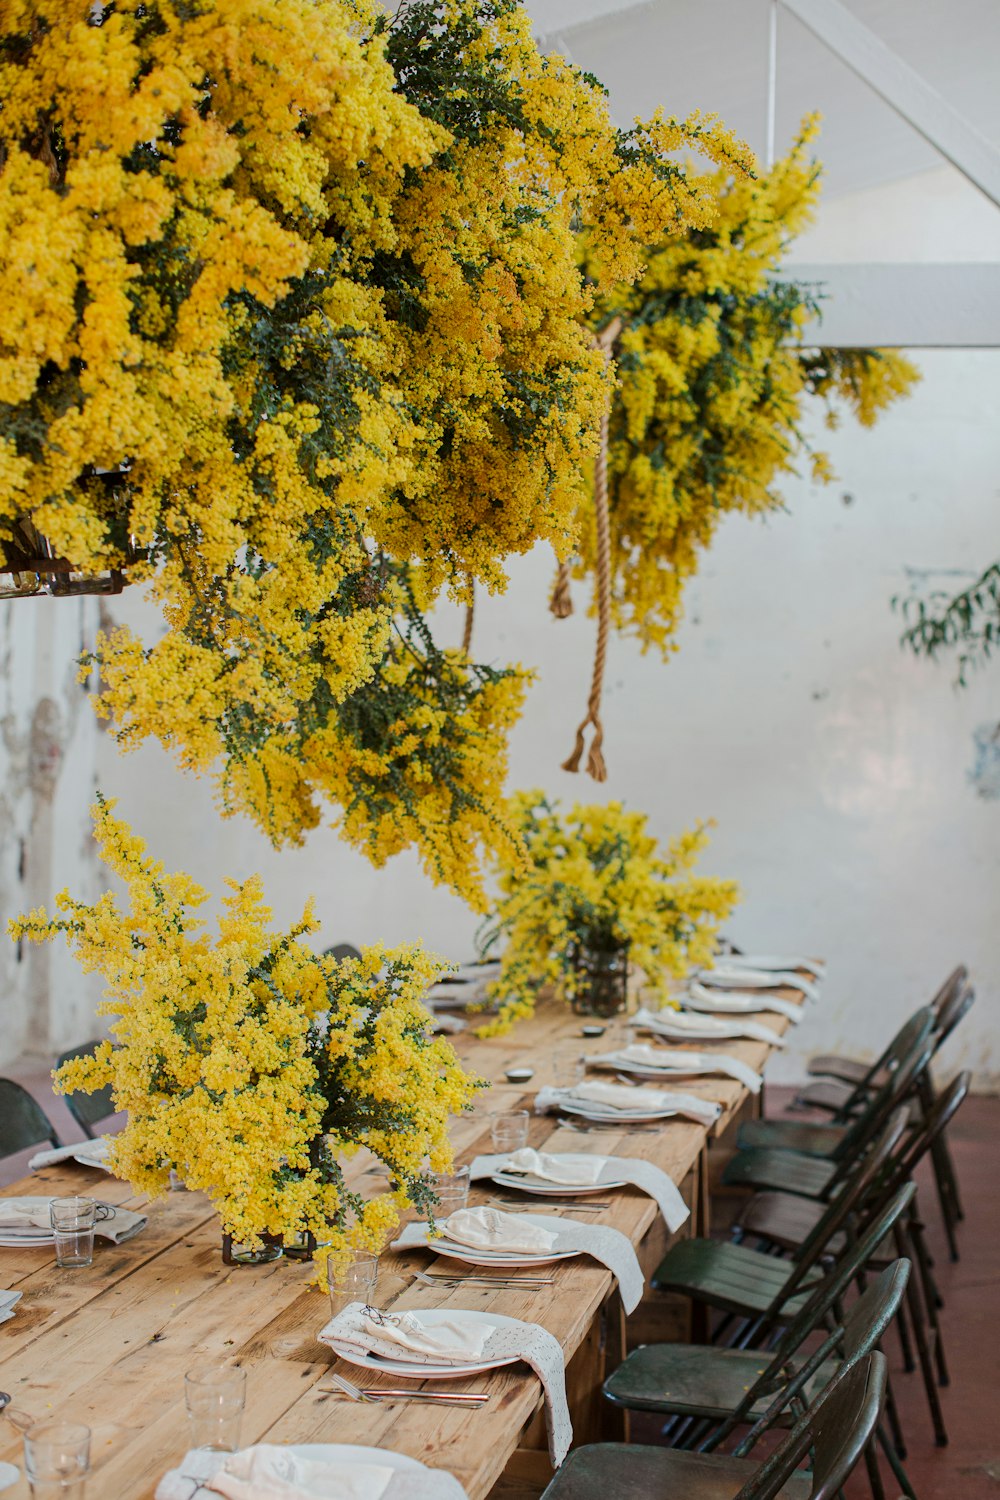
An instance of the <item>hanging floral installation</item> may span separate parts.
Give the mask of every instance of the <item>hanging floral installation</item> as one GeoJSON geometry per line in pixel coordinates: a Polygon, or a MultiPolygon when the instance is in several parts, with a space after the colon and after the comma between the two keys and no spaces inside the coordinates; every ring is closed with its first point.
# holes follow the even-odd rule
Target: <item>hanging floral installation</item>
{"type": "Polygon", "coordinates": [[[102,972],[110,994],[98,1013],[113,1017],[110,1039],[91,1056],[70,1061],[54,1076],[64,1093],[112,1088],[117,1109],[128,1111],[125,1127],[110,1141],[110,1169],[154,1198],[167,1190],[172,1168],[190,1188],[207,1192],[219,1213],[223,1230],[240,1243],[259,1248],[264,1235],[292,1240],[311,1233],[320,1244],[320,1270],[359,1246],[378,1252],[408,1205],[434,1213],[430,1174],[451,1166],[447,1121],[470,1105],[477,1085],[461,1069],[449,1042],[429,1036],[422,996],[445,967],[415,944],[391,951],[370,947],[357,960],[318,957],[300,940],[317,926],[309,909],[289,932],[273,932],[259,877],[230,885],[214,942],[197,912],[210,894],[184,873],[166,874],[107,801],[92,809],[101,859],[127,886],[127,909],[109,892],[90,905],[61,893],[58,918],[39,910],[9,922],[10,936],[41,942],[63,934],[85,972],[102,972]],[[346,1186],[341,1163],[364,1147],[386,1163],[397,1190],[365,1200],[346,1186]]]}
{"type": "MultiPolygon", "coordinates": [[[[588,770],[604,780],[599,713],[604,647],[611,627],[667,654],[674,649],[684,590],[726,513],[757,515],[783,507],[775,483],[806,455],[816,482],[833,478],[827,455],[811,449],[801,427],[809,397],[821,398],[832,426],[844,406],[866,427],[920,378],[911,362],[892,351],[807,348],[808,326],[820,306],[821,289],[773,277],[794,237],[809,223],[819,192],[820,169],[809,153],[819,125],[810,118],[787,157],[752,178],[720,168],[715,189],[719,210],[712,222],[669,237],[649,250],[642,279],[620,284],[598,296],[591,322],[598,334],[611,329],[618,381],[610,409],[606,458],[581,509],[575,576],[593,579],[601,635],[588,711],[566,769],[577,770],[588,721],[596,730],[588,770]],[[606,530],[607,568],[601,569],[601,526],[606,530]]],[[[562,566],[550,606],[558,617],[569,613],[569,567],[562,566]]]]}
{"type": "Polygon", "coordinates": [[[482,1027],[483,1034],[504,1033],[517,1020],[532,1014],[541,991],[550,989],[561,1000],[574,1001],[583,981],[582,954],[627,950],[627,960],[655,1002],[666,1000],[668,980],[711,961],[719,928],[737,904],[739,890],[735,882],[691,873],[708,840],[704,825],[676,837],[662,854],[647,827],[648,817],[619,803],[575,805],[565,814],[538,789],[514,794],[510,807],[527,854],[527,866],[511,858],[501,869],[499,898],[480,930],[480,950],[485,954],[503,938],[500,975],[491,988],[501,1005],[496,1019],[482,1027]]]}
{"type": "Polygon", "coordinates": [[[164,634],[144,641],[122,627],[99,641],[102,705],[124,747],[156,736],[185,768],[214,775],[224,810],[249,813],[276,844],[295,843],[332,808],[346,837],[377,861],[414,845],[430,874],[482,905],[481,858],[510,839],[501,811],[507,732],[518,714],[527,676],[518,666],[486,666],[433,642],[425,618],[442,589],[467,600],[475,583],[502,590],[506,559],[545,539],[564,557],[572,549],[608,380],[588,327],[594,293],[638,276],[642,245],[710,223],[720,179],[676,166],[671,154],[686,146],[738,176],[752,169],[750,154],[711,118],[613,129],[600,85],[559,59],[540,56],[518,0],[437,0],[404,6],[392,20],[365,0],[10,0],[0,27],[0,283],[8,313],[0,347],[0,533],[11,570],[27,567],[21,541],[29,524],[61,568],[143,582],[163,612],[164,634]],[[592,281],[576,265],[577,227],[587,225],[592,281]]]}

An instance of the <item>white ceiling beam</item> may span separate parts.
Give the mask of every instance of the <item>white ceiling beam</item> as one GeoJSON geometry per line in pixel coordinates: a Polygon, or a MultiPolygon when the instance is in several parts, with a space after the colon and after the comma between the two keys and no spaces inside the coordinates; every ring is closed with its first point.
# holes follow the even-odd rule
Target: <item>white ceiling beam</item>
{"type": "MultiPolygon", "coordinates": [[[[839,0],[780,0],[783,5],[874,90],[995,204],[1000,207],[1000,152],[945,99],[839,0]]],[[[974,46],[976,40],[970,36],[969,45],[974,46]]]]}
{"type": "Polygon", "coordinates": [[[1000,263],[951,263],[947,264],[875,263],[786,264],[775,279],[815,284],[822,297],[820,318],[806,329],[804,342],[822,347],[971,348],[1000,348],[1000,263]]]}

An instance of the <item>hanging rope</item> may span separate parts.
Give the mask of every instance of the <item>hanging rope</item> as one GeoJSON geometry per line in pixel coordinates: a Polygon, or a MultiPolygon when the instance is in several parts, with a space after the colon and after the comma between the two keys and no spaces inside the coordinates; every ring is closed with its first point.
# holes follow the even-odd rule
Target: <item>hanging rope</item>
{"type": "MultiPolygon", "coordinates": [[[[600,712],[607,647],[611,621],[610,596],[611,583],[610,538],[607,486],[607,467],[609,432],[609,400],[606,400],[601,420],[599,450],[595,460],[594,489],[596,518],[598,631],[592,680],[586,715],[577,729],[574,749],[562,768],[573,773],[578,771],[584,748],[586,727],[590,724],[594,729],[585,769],[595,781],[602,782],[608,777],[602,750],[603,730],[600,712]]],[[[613,344],[621,329],[621,319],[616,319],[596,337],[596,344],[603,354],[606,369],[611,360],[613,344]]]]}
{"type": "Polygon", "coordinates": [[[549,604],[550,612],[556,617],[561,619],[569,617],[573,612],[573,605],[570,586],[571,582],[571,569],[568,561],[560,561],[558,565],[555,581],[550,596],[549,604]]]}
{"type": "Polygon", "coordinates": [[[462,651],[468,656],[471,650],[475,608],[475,587],[474,580],[471,574],[467,574],[468,600],[466,607],[465,620],[462,643],[462,651]]]}

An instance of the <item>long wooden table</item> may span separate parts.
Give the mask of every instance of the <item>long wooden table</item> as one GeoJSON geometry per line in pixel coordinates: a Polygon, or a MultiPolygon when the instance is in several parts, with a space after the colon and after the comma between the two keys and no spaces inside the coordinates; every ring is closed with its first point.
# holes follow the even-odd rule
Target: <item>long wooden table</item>
{"type": "MultiPolygon", "coordinates": [[[[11,1194],[87,1194],[149,1214],[145,1232],[120,1248],[99,1243],[91,1268],[61,1272],[47,1249],[0,1249],[0,1285],[24,1293],[13,1319],[0,1326],[0,1387],[12,1394],[12,1411],[85,1422],[93,1430],[93,1500],[150,1500],[161,1474],[180,1459],[187,1447],[182,1375],[203,1360],[238,1360],[249,1373],[243,1441],[359,1443],[389,1447],[457,1475],[472,1500],[538,1494],[549,1473],[538,1379],[523,1366],[513,1366],[456,1383],[459,1389],[488,1391],[489,1404],[476,1412],[419,1405],[356,1405],[321,1390],[335,1357],[315,1336],[329,1316],[326,1296],[307,1286],[310,1268],[289,1260],[253,1267],[227,1267],[221,1262],[219,1222],[204,1196],[177,1191],[147,1206],[126,1184],[71,1162],[38,1172],[5,1190],[11,1194]]],[[[584,1257],[553,1266],[554,1285],[535,1292],[466,1286],[448,1292],[405,1280],[415,1269],[455,1270],[455,1264],[420,1251],[386,1257],[387,1270],[399,1270],[400,1306],[487,1309],[542,1324],[563,1344],[577,1442],[613,1434],[615,1418],[599,1391],[603,1371],[623,1354],[626,1336],[614,1282],[606,1268],[584,1257]]],[[[468,1067],[498,1083],[481,1096],[474,1114],[456,1121],[452,1132],[459,1162],[490,1149],[489,1115],[531,1106],[535,1090],[549,1080],[547,1062],[555,1046],[580,1039],[581,1019],[552,1003],[506,1037],[482,1041],[465,1032],[454,1040],[468,1067]],[[504,1070],[527,1062],[536,1069],[530,1085],[506,1085],[504,1070]]],[[[531,1144],[547,1149],[619,1154],[654,1161],[677,1181],[694,1211],[684,1234],[705,1230],[708,1130],[688,1120],[669,1120],[657,1132],[611,1130],[582,1135],[551,1116],[532,1116],[531,1144]]],[[[648,1274],[669,1243],[659,1210],[648,1196],[631,1187],[611,1193],[612,1208],[585,1220],[613,1225],[630,1237],[648,1274]]],[[[725,1112],[711,1134],[722,1135],[749,1103],[743,1086],[724,1077],[678,1082],[678,1087],[719,1101],[725,1112]]],[[[629,1320],[629,1334],[646,1339],[665,1333],[656,1315],[664,1300],[652,1294],[629,1320]]],[[[762,1070],[771,1048],[753,1041],[729,1041],[712,1045],[762,1070]]],[[[1,1422],[0,1458],[20,1462],[20,1437],[11,1422],[1,1422]]],[[[357,1159],[354,1180],[376,1187],[378,1168],[357,1159]]],[[[584,1054],[608,1050],[608,1037],[579,1043],[584,1054]]],[[[779,1014],[757,1016],[780,1033],[790,1024],[779,1014]]],[[[487,1182],[473,1189],[472,1201],[486,1201],[495,1187],[487,1182]]],[[[6,1493],[15,1500],[28,1494],[24,1480],[6,1493]]]]}

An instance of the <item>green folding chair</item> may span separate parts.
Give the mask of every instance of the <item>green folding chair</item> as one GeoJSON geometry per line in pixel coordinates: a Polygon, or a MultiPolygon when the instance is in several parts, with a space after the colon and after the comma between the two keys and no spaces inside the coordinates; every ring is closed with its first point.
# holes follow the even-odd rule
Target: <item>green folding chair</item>
{"type": "Polygon", "coordinates": [[[12,1080],[0,1078],[0,1158],[5,1158],[46,1142],[57,1148],[61,1143],[54,1127],[41,1107],[34,1098],[23,1086],[12,1080]]]}
{"type": "Polygon", "coordinates": [[[572,1451],[543,1493],[542,1500],[692,1500],[835,1500],[866,1450],[879,1421],[886,1390],[886,1361],[880,1353],[876,1352],[843,1367],[774,1452],[760,1464],[747,1457],[614,1443],[588,1445],[572,1451]],[[796,1472],[812,1451],[812,1473],[796,1472]]]}
{"type": "MultiPolygon", "coordinates": [[[[106,1086],[91,1093],[77,1092],[64,1095],[65,1101],[72,1116],[88,1138],[94,1139],[99,1133],[94,1127],[118,1112],[111,1086],[106,1086]]],[[[99,1040],[92,1040],[80,1047],[63,1052],[56,1060],[57,1069],[66,1062],[93,1055],[100,1044],[99,1040]]]]}

